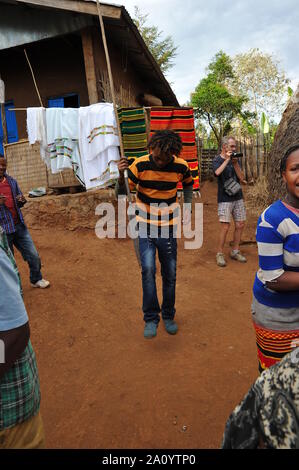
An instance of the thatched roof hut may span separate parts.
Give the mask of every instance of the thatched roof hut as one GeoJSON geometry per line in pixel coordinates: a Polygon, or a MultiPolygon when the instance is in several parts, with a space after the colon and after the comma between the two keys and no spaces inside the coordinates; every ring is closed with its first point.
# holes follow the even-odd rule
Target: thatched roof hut
{"type": "Polygon", "coordinates": [[[269,165],[268,182],[271,201],[281,198],[285,193],[285,187],[280,174],[280,161],[284,154],[292,145],[299,144],[299,84],[284,113],[276,133],[269,157],[269,165]]]}

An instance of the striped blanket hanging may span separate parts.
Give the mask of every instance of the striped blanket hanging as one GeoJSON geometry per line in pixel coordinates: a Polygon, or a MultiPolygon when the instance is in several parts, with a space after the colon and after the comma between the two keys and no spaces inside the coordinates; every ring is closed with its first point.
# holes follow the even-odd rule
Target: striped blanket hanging
{"type": "Polygon", "coordinates": [[[145,117],[145,113],[143,108],[120,108],[118,111],[119,120],[120,124],[125,155],[128,159],[129,164],[133,163],[133,161],[137,158],[148,154],[147,143],[146,124],[145,117]]]}
{"type": "MultiPolygon", "coordinates": [[[[195,136],[194,119],[194,113],[193,108],[154,107],[153,107],[152,107],[150,112],[151,122],[151,135],[158,130],[172,130],[180,135],[183,144],[183,148],[180,157],[186,160],[192,173],[193,181],[193,190],[199,190],[199,168],[195,136]]],[[[179,184],[177,189],[182,189],[181,183],[179,184]]]]}

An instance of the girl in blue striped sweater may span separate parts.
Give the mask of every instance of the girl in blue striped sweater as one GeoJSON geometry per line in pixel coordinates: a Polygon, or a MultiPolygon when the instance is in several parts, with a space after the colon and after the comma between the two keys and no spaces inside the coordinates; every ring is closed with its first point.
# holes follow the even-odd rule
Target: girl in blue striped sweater
{"type": "Polygon", "coordinates": [[[280,361],[283,356],[299,345],[299,144],[287,150],[281,162],[281,173],[287,188],[287,195],[285,199],[276,201],[263,212],[259,218],[257,226],[256,238],[258,246],[259,262],[259,269],[256,275],[253,290],[252,312],[258,351],[259,367],[261,371],[280,361]]]}

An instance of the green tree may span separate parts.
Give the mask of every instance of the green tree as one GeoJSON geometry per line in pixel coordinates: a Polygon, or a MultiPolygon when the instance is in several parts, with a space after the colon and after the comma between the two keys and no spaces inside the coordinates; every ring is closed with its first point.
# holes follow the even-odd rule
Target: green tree
{"type": "Polygon", "coordinates": [[[225,86],[229,84],[235,80],[232,62],[231,58],[227,54],[220,50],[215,56],[210,64],[208,65],[207,70],[213,77],[217,83],[221,84],[225,86]]]}
{"type": "Polygon", "coordinates": [[[263,53],[258,48],[254,48],[245,53],[236,55],[233,59],[233,64],[235,79],[230,85],[230,91],[235,94],[244,95],[248,97],[247,109],[255,113],[256,117],[255,126],[257,130],[263,111],[269,119],[277,119],[286,104],[288,96],[288,85],[289,81],[286,77],[284,72],[280,67],[279,63],[271,54],[263,53]]]}
{"type": "Polygon", "coordinates": [[[161,36],[163,32],[159,30],[156,26],[148,26],[147,24],[148,14],[143,14],[136,5],[134,8],[134,15],[133,20],[139,31],[144,41],[155,59],[160,67],[163,73],[167,72],[174,65],[173,60],[176,55],[177,48],[174,44],[172,37],[169,35],[162,39],[161,36]]]}
{"type": "Polygon", "coordinates": [[[235,78],[231,58],[222,51],[219,51],[207,68],[208,75],[201,80],[194,93],[191,94],[191,103],[195,109],[195,114],[198,119],[202,120],[208,124],[212,130],[220,147],[222,137],[230,132],[232,127],[232,121],[239,116],[246,121],[251,117],[250,113],[243,113],[243,107],[247,100],[243,95],[234,96],[228,89],[229,84],[233,83],[235,78]]]}

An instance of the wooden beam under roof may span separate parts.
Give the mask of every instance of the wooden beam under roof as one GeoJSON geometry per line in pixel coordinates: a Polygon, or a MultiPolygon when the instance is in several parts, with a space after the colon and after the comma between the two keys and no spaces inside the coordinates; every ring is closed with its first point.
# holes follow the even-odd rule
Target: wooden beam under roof
{"type": "MultiPolygon", "coordinates": [[[[80,13],[94,15],[98,15],[96,3],[91,2],[87,2],[83,0],[16,0],[17,3],[22,4],[26,4],[56,9],[75,12],[80,13]]],[[[110,18],[117,19],[121,19],[121,8],[116,6],[111,5],[101,4],[101,8],[103,16],[110,18]]]]}
{"type": "Polygon", "coordinates": [[[94,56],[94,51],[93,47],[92,34],[90,29],[87,29],[81,32],[82,43],[84,59],[86,77],[89,99],[89,105],[94,104],[99,102],[99,98],[97,88],[96,73],[95,69],[94,56]]]}

